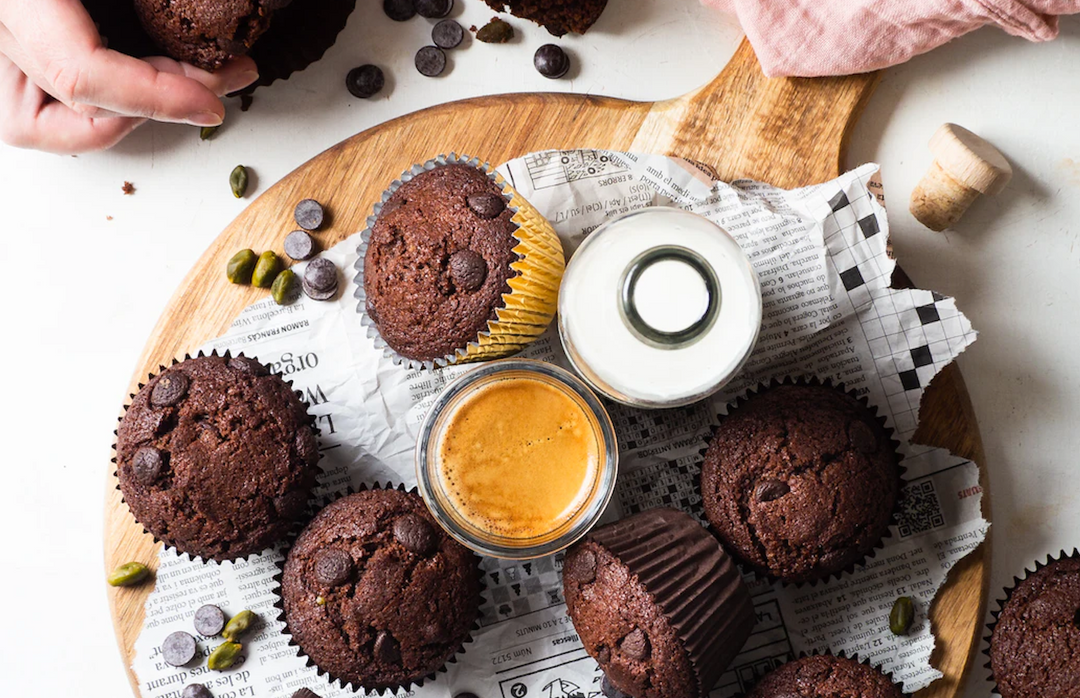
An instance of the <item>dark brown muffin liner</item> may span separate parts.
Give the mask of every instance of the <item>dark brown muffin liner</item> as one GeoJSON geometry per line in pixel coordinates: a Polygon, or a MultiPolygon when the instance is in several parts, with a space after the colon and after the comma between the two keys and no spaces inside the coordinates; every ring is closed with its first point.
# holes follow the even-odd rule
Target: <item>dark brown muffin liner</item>
{"type": "MultiPolygon", "coordinates": [[[[831,656],[842,659],[848,659],[873,669],[888,679],[893,685],[899,687],[904,698],[908,698],[912,695],[904,691],[902,684],[896,681],[893,673],[885,671],[881,666],[861,657],[856,653],[848,653],[844,651],[834,652],[830,649],[801,652],[795,657],[784,664],[814,656],[831,656]]],[[[747,690],[736,695],[735,698],[747,698],[757,682],[756,680],[747,690]]],[[[774,671],[785,665],[780,665],[769,672],[774,671]]],[[[761,679],[768,675],[764,674],[761,679]]]]}
{"type": "MultiPolygon", "coordinates": [[[[238,94],[250,94],[257,89],[288,78],[317,61],[333,46],[355,8],[356,0],[321,0],[316,8],[309,3],[297,0],[274,13],[269,29],[259,38],[247,53],[258,65],[260,78],[238,94]]],[[[139,58],[163,54],[163,50],[147,34],[140,23],[131,0],[84,0],[85,7],[98,26],[100,32],[107,40],[109,48],[139,58]]]]}
{"type": "Polygon", "coordinates": [[[1012,585],[1003,589],[1003,598],[997,599],[998,608],[991,611],[992,620],[986,624],[987,635],[983,638],[987,647],[981,651],[988,658],[984,666],[989,671],[987,679],[992,685],[992,692],[1001,695],[997,680],[993,673],[993,669],[990,657],[993,635],[1002,613],[1018,586],[1043,569],[1053,564],[1066,560],[1080,560],[1080,549],[1074,548],[1071,553],[1063,549],[1056,555],[1048,554],[1045,563],[1038,560],[1034,561],[1034,569],[1029,569],[1025,567],[1023,577],[1014,576],[1012,585]]]}
{"type": "Polygon", "coordinates": [[[486,588],[484,573],[480,565],[481,558],[473,553],[477,560],[477,575],[480,585],[480,594],[477,599],[477,616],[461,644],[440,668],[414,680],[391,686],[362,686],[353,682],[345,682],[317,665],[293,637],[288,625],[282,592],[284,569],[289,554],[298,537],[318,512],[338,500],[353,494],[373,490],[396,490],[419,496],[417,487],[407,488],[404,484],[384,483],[377,482],[348,488],[325,496],[307,522],[290,534],[287,545],[282,546],[282,556],[277,563],[278,571],[273,578],[276,585],[274,592],[276,600],[272,606],[280,612],[275,619],[282,623],[281,633],[287,640],[288,646],[297,648],[295,656],[305,659],[305,667],[315,667],[318,676],[326,679],[328,685],[332,687],[336,684],[342,690],[349,690],[359,695],[366,695],[369,690],[385,695],[393,695],[400,690],[410,691],[423,686],[426,681],[435,680],[440,673],[447,673],[449,664],[456,664],[458,657],[466,652],[466,645],[474,642],[473,634],[480,629],[480,609],[484,602],[483,595],[486,588]]]}
{"type": "MultiPolygon", "coordinates": [[[[876,558],[877,554],[894,535],[892,529],[898,525],[906,482],[904,478],[907,468],[902,464],[903,458],[895,430],[886,424],[887,418],[864,396],[858,396],[854,390],[850,390],[841,382],[835,382],[830,378],[820,378],[810,374],[798,376],[786,376],[780,379],[774,378],[749,389],[726,405],[726,413],[718,414],[717,418],[720,423],[753,398],[776,387],[792,385],[821,386],[831,388],[854,399],[866,408],[869,414],[889,436],[889,440],[897,461],[898,486],[896,502],[885,532],[868,553],[850,563],[841,570],[810,581],[792,582],[780,578],[744,559],[735,551],[724,546],[744,571],[753,572],[757,578],[770,582],[798,588],[826,583],[832,579],[839,579],[845,574],[852,574],[857,566],[865,564],[869,560],[876,558]]],[[[695,489],[703,510],[701,515],[709,531],[723,543],[723,539],[704,513],[703,467],[695,482],[695,489]]],[[[699,451],[700,461],[702,465],[719,425],[712,430],[705,447],[699,451]]]]}
{"type": "MultiPolygon", "coordinates": [[[[173,551],[179,558],[202,564],[216,565],[225,562],[250,561],[273,549],[292,536],[298,534],[313,514],[312,506],[316,500],[313,488],[308,500],[304,514],[291,524],[285,536],[273,545],[261,551],[238,557],[224,560],[207,559],[182,550],[143,527],[143,534],[152,536],[154,543],[162,543],[165,549],[173,551]]],[[[158,373],[149,372],[146,380],[138,383],[137,389],[141,391],[148,383],[165,370],[190,359],[208,356],[220,356],[226,359],[233,357],[229,349],[220,354],[215,348],[208,354],[200,349],[195,356],[186,353],[182,359],[173,358],[169,366],[159,365],[158,373]]],[[[123,414],[118,419],[118,427],[114,430],[113,455],[110,460],[116,467],[112,475],[117,481],[115,489],[122,492],[121,503],[127,505],[119,483],[118,447],[118,428],[137,393],[130,393],[123,407],[123,414]]],[[[308,424],[317,439],[321,432],[316,423],[315,416],[310,413],[310,405],[305,398],[302,391],[294,390],[294,393],[307,410],[308,424]]],[[[270,372],[277,375],[291,388],[294,382],[285,378],[284,374],[270,372]]],[[[128,504],[128,509],[135,522],[141,524],[128,504]]],[[[235,358],[247,358],[243,352],[239,352],[235,358]]],[[[321,473],[322,469],[317,461],[315,466],[321,473]]],[[[323,457],[320,450],[319,461],[323,457]]],[[[270,366],[263,364],[268,370],[270,366]]]]}
{"type": "Polygon", "coordinates": [[[565,260],[561,243],[550,223],[489,164],[477,158],[451,152],[412,166],[385,190],[367,220],[357,249],[358,257],[354,265],[358,315],[367,335],[383,354],[395,364],[414,370],[425,369],[429,370],[454,364],[501,358],[516,353],[543,334],[554,317],[565,260]],[[427,171],[454,164],[471,166],[480,170],[501,189],[508,209],[514,213],[512,221],[517,227],[513,234],[518,243],[513,250],[519,259],[511,264],[516,273],[508,280],[509,290],[502,294],[502,302],[485,329],[463,347],[432,361],[419,361],[399,355],[382,338],[374,321],[367,312],[364,279],[364,263],[373,228],[387,200],[405,183],[427,171]]]}
{"type": "MultiPolygon", "coordinates": [[[[637,577],[682,641],[703,693],[711,691],[727,667],[715,661],[724,654],[730,636],[748,638],[756,621],[751,596],[734,561],[701,526],[694,518],[682,511],[671,509],[686,518],[681,523],[655,518],[632,528],[621,526],[619,522],[594,530],[586,538],[607,549],[637,577]],[[737,614],[726,607],[729,603],[742,601],[737,614]],[[674,534],[658,547],[656,537],[665,534],[674,534]]],[[[739,652],[741,645],[730,652],[731,659],[739,652]]],[[[634,517],[648,515],[648,510],[634,517]]]]}

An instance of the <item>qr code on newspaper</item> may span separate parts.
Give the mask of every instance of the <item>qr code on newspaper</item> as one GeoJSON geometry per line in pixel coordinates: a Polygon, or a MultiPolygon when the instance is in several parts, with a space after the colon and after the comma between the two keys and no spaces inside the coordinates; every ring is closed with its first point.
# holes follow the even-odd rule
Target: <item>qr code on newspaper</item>
{"type": "Polygon", "coordinates": [[[900,537],[905,538],[937,529],[946,526],[945,520],[933,481],[927,480],[907,485],[903,490],[901,496],[901,509],[898,519],[898,526],[900,537]]]}

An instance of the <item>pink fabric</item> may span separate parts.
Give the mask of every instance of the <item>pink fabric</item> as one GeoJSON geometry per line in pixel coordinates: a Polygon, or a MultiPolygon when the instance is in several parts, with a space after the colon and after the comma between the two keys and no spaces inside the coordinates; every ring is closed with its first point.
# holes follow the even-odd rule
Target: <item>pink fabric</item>
{"type": "Polygon", "coordinates": [[[866,72],[901,63],[987,24],[996,24],[1010,34],[1034,41],[1049,41],[1058,35],[1058,15],[1080,13],[1080,0],[701,0],[705,4],[737,15],[768,76],[808,76],[839,75],[866,72]]]}

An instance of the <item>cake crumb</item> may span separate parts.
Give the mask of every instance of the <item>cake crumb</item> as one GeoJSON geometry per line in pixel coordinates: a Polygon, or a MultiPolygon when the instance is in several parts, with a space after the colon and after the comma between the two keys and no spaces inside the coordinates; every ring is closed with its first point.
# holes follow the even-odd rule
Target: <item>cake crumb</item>
{"type": "Polygon", "coordinates": [[[253,101],[253,95],[248,93],[240,95],[240,107],[242,112],[247,112],[251,108],[253,101]]]}
{"type": "Polygon", "coordinates": [[[113,220],[113,216],[109,215],[107,215],[106,218],[107,221],[111,221],[113,220]]]}
{"type": "Polygon", "coordinates": [[[124,195],[133,195],[135,192],[135,188],[133,184],[129,181],[125,181],[122,187],[122,191],[124,195]]]}

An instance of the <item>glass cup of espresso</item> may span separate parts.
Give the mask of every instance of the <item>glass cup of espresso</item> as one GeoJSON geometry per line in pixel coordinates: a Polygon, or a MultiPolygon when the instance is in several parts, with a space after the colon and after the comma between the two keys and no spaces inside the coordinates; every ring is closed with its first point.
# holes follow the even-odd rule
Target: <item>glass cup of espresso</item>
{"type": "Polygon", "coordinates": [[[611,420],[599,399],[584,382],[558,366],[533,360],[511,359],[491,362],[460,377],[444,389],[422,424],[416,452],[419,490],[436,520],[458,541],[480,554],[507,559],[529,559],[559,552],[585,535],[598,521],[613,494],[618,464],[617,442],[611,420]]]}

